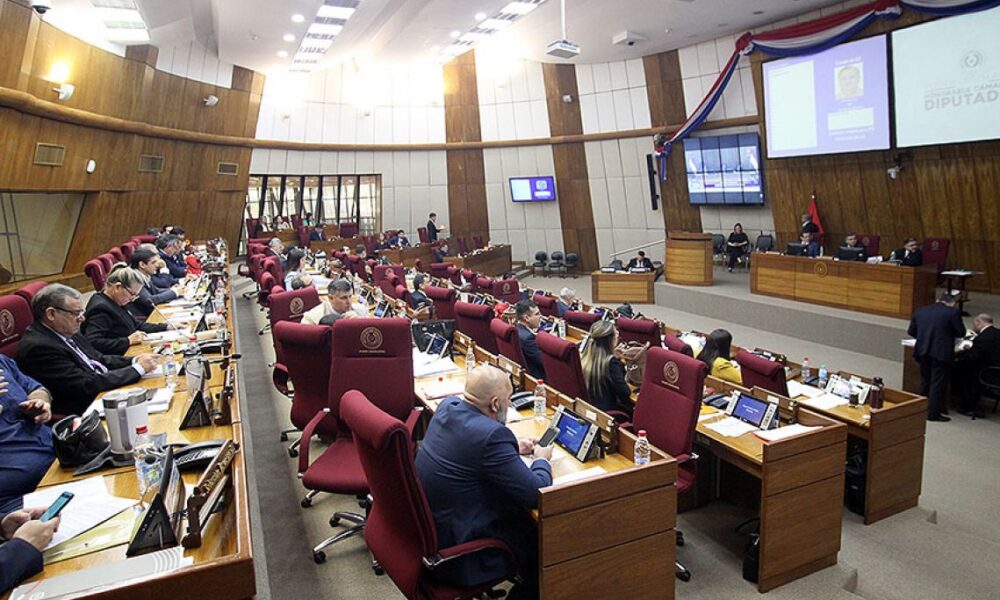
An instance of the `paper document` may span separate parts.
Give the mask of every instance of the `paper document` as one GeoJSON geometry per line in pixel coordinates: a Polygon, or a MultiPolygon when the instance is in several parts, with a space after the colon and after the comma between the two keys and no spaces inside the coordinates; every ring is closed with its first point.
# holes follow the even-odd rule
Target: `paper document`
{"type": "Polygon", "coordinates": [[[804,400],[803,404],[823,410],[830,410],[838,406],[849,404],[849,399],[837,395],[828,393],[824,393],[820,396],[804,400]]]}
{"type": "Polygon", "coordinates": [[[758,431],[754,434],[763,440],[773,442],[809,432],[821,428],[818,426],[806,426],[799,424],[794,424],[775,429],[764,431],[758,431]]]}
{"type": "Polygon", "coordinates": [[[444,358],[430,357],[426,355],[421,355],[422,359],[419,361],[415,360],[413,365],[414,373],[414,377],[424,377],[459,371],[459,367],[449,358],[444,358]]]}
{"type": "Polygon", "coordinates": [[[809,398],[814,398],[823,395],[824,393],[822,389],[812,386],[804,384],[794,380],[789,380],[787,383],[787,388],[790,398],[794,399],[800,396],[805,396],[809,398]]]}
{"type": "MultiPolygon", "coordinates": [[[[176,389],[176,383],[165,387],[156,389],[151,399],[146,402],[149,414],[159,414],[167,412],[176,389]]],[[[101,418],[105,418],[105,410],[103,404],[103,394],[92,403],[84,413],[85,414],[95,410],[101,418]]]]}
{"type": "Polygon", "coordinates": [[[444,381],[429,383],[421,386],[421,390],[427,399],[436,399],[463,394],[465,385],[464,381],[456,380],[444,380],[444,381]]]}
{"type": "Polygon", "coordinates": [[[721,416],[725,416],[725,413],[721,412],[710,412],[703,414],[699,415],[698,422],[701,422],[713,419],[721,416]]]}
{"type": "Polygon", "coordinates": [[[705,425],[705,427],[725,437],[738,437],[747,433],[758,430],[755,426],[732,417],[727,418],[705,425]]]}
{"type": "Polygon", "coordinates": [[[60,543],[88,530],[137,503],[135,499],[120,498],[112,495],[107,491],[103,477],[93,477],[84,480],[40,489],[33,493],[24,496],[24,507],[46,507],[56,500],[63,491],[71,491],[75,496],[62,510],[59,528],[47,548],[60,543]]]}
{"type": "Polygon", "coordinates": [[[186,341],[188,338],[187,332],[180,330],[168,330],[168,331],[146,334],[145,341],[150,343],[163,342],[167,342],[186,341]]]}
{"type": "Polygon", "coordinates": [[[596,466],[580,471],[565,474],[554,478],[553,481],[553,485],[559,485],[566,484],[597,476],[606,473],[605,469],[599,466],[596,466]]]}
{"type": "Polygon", "coordinates": [[[76,597],[85,591],[117,585],[133,580],[174,571],[183,567],[193,564],[193,557],[184,557],[184,548],[179,546],[119,561],[110,561],[85,569],[28,583],[16,588],[10,596],[10,600],[49,600],[60,598],[76,597]]]}
{"type": "Polygon", "coordinates": [[[902,346],[907,347],[911,347],[911,348],[915,347],[916,340],[912,338],[908,338],[901,340],[901,342],[902,346]]]}
{"type": "Polygon", "coordinates": [[[164,376],[163,365],[159,363],[152,371],[145,373],[142,377],[142,379],[149,379],[164,376]]]}

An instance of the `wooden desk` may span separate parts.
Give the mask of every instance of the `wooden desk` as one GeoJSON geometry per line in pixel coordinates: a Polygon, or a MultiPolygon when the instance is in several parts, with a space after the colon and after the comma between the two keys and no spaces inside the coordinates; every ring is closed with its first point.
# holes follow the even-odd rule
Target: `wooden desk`
{"type": "Polygon", "coordinates": [[[455,265],[462,269],[469,269],[486,276],[494,276],[506,274],[512,271],[511,247],[507,245],[498,245],[474,254],[469,254],[463,257],[445,257],[445,261],[455,265]]]}
{"type": "Polygon", "coordinates": [[[378,251],[379,255],[386,258],[393,264],[402,264],[406,267],[411,268],[415,266],[417,259],[421,260],[425,269],[429,272],[430,264],[435,262],[434,250],[432,246],[428,244],[420,244],[415,246],[399,248],[382,249],[378,251]]]}
{"type": "Polygon", "coordinates": [[[624,272],[606,273],[599,271],[591,273],[593,296],[595,302],[623,303],[627,302],[645,304],[655,303],[654,282],[662,272],[662,267],[652,272],[644,273],[630,273],[624,272]]]}
{"type": "Polygon", "coordinates": [[[297,231],[293,229],[289,229],[285,230],[279,230],[269,234],[270,237],[276,237],[287,245],[292,245],[296,246],[299,244],[299,240],[297,231]]]}
{"type": "Polygon", "coordinates": [[[750,293],[771,296],[904,319],[908,319],[917,308],[933,302],[937,270],[932,266],[913,268],[886,263],[874,264],[851,261],[837,261],[827,258],[812,258],[788,256],[775,253],[755,253],[751,262],[750,293]]]}
{"type": "Polygon", "coordinates": [[[350,238],[335,238],[322,241],[312,241],[309,248],[314,252],[322,251],[328,254],[334,251],[339,251],[345,246],[349,248],[350,253],[354,253],[355,248],[359,245],[364,245],[362,238],[358,235],[350,238]]]}
{"type": "Polygon", "coordinates": [[[713,285],[712,238],[711,234],[699,233],[671,233],[666,243],[665,266],[665,277],[668,282],[681,285],[702,286],[709,286],[713,285]]]}

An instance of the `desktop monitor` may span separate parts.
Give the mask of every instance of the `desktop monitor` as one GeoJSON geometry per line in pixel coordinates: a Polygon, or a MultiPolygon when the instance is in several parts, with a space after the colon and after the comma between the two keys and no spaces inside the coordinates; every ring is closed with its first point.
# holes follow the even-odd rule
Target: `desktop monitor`
{"type": "Polygon", "coordinates": [[[808,244],[800,243],[789,243],[786,250],[786,254],[790,256],[807,256],[808,250],[808,244]]]}
{"type": "Polygon", "coordinates": [[[866,258],[864,247],[858,247],[842,246],[837,250],[836,259],[844,261],[864,261],[866,258]]]}

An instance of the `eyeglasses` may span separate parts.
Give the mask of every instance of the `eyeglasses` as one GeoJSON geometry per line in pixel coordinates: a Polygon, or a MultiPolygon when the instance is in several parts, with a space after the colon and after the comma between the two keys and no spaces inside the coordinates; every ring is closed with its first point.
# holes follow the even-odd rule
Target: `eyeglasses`
{"type": "Polygon", "coordinates": [[[52,306],[53,309],[66,313],[73,315],[78,318],[84,315],[85,311],[84,309],[75,310],[71,310],[60,307],[52,306]]]}
{"type": "Polygon", "coordinates": [[[124,290],[128,293],[131,298],[136,298],[140,296],[141,290],[133,291],[124,284],[118,284],[120,288],[124,290]]]}

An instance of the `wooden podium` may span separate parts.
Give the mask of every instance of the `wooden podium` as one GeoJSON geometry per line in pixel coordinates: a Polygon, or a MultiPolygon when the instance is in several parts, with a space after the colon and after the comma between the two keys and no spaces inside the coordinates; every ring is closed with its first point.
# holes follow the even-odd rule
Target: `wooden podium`
{"type": "Polygon", "coordinates": [[[705,233],[671,233],[666,243],[665,264],[665,277],[668,282],[681,285],[704,286],[711,286],[713,282],[712,247],[712,235],[705,233]]]}

